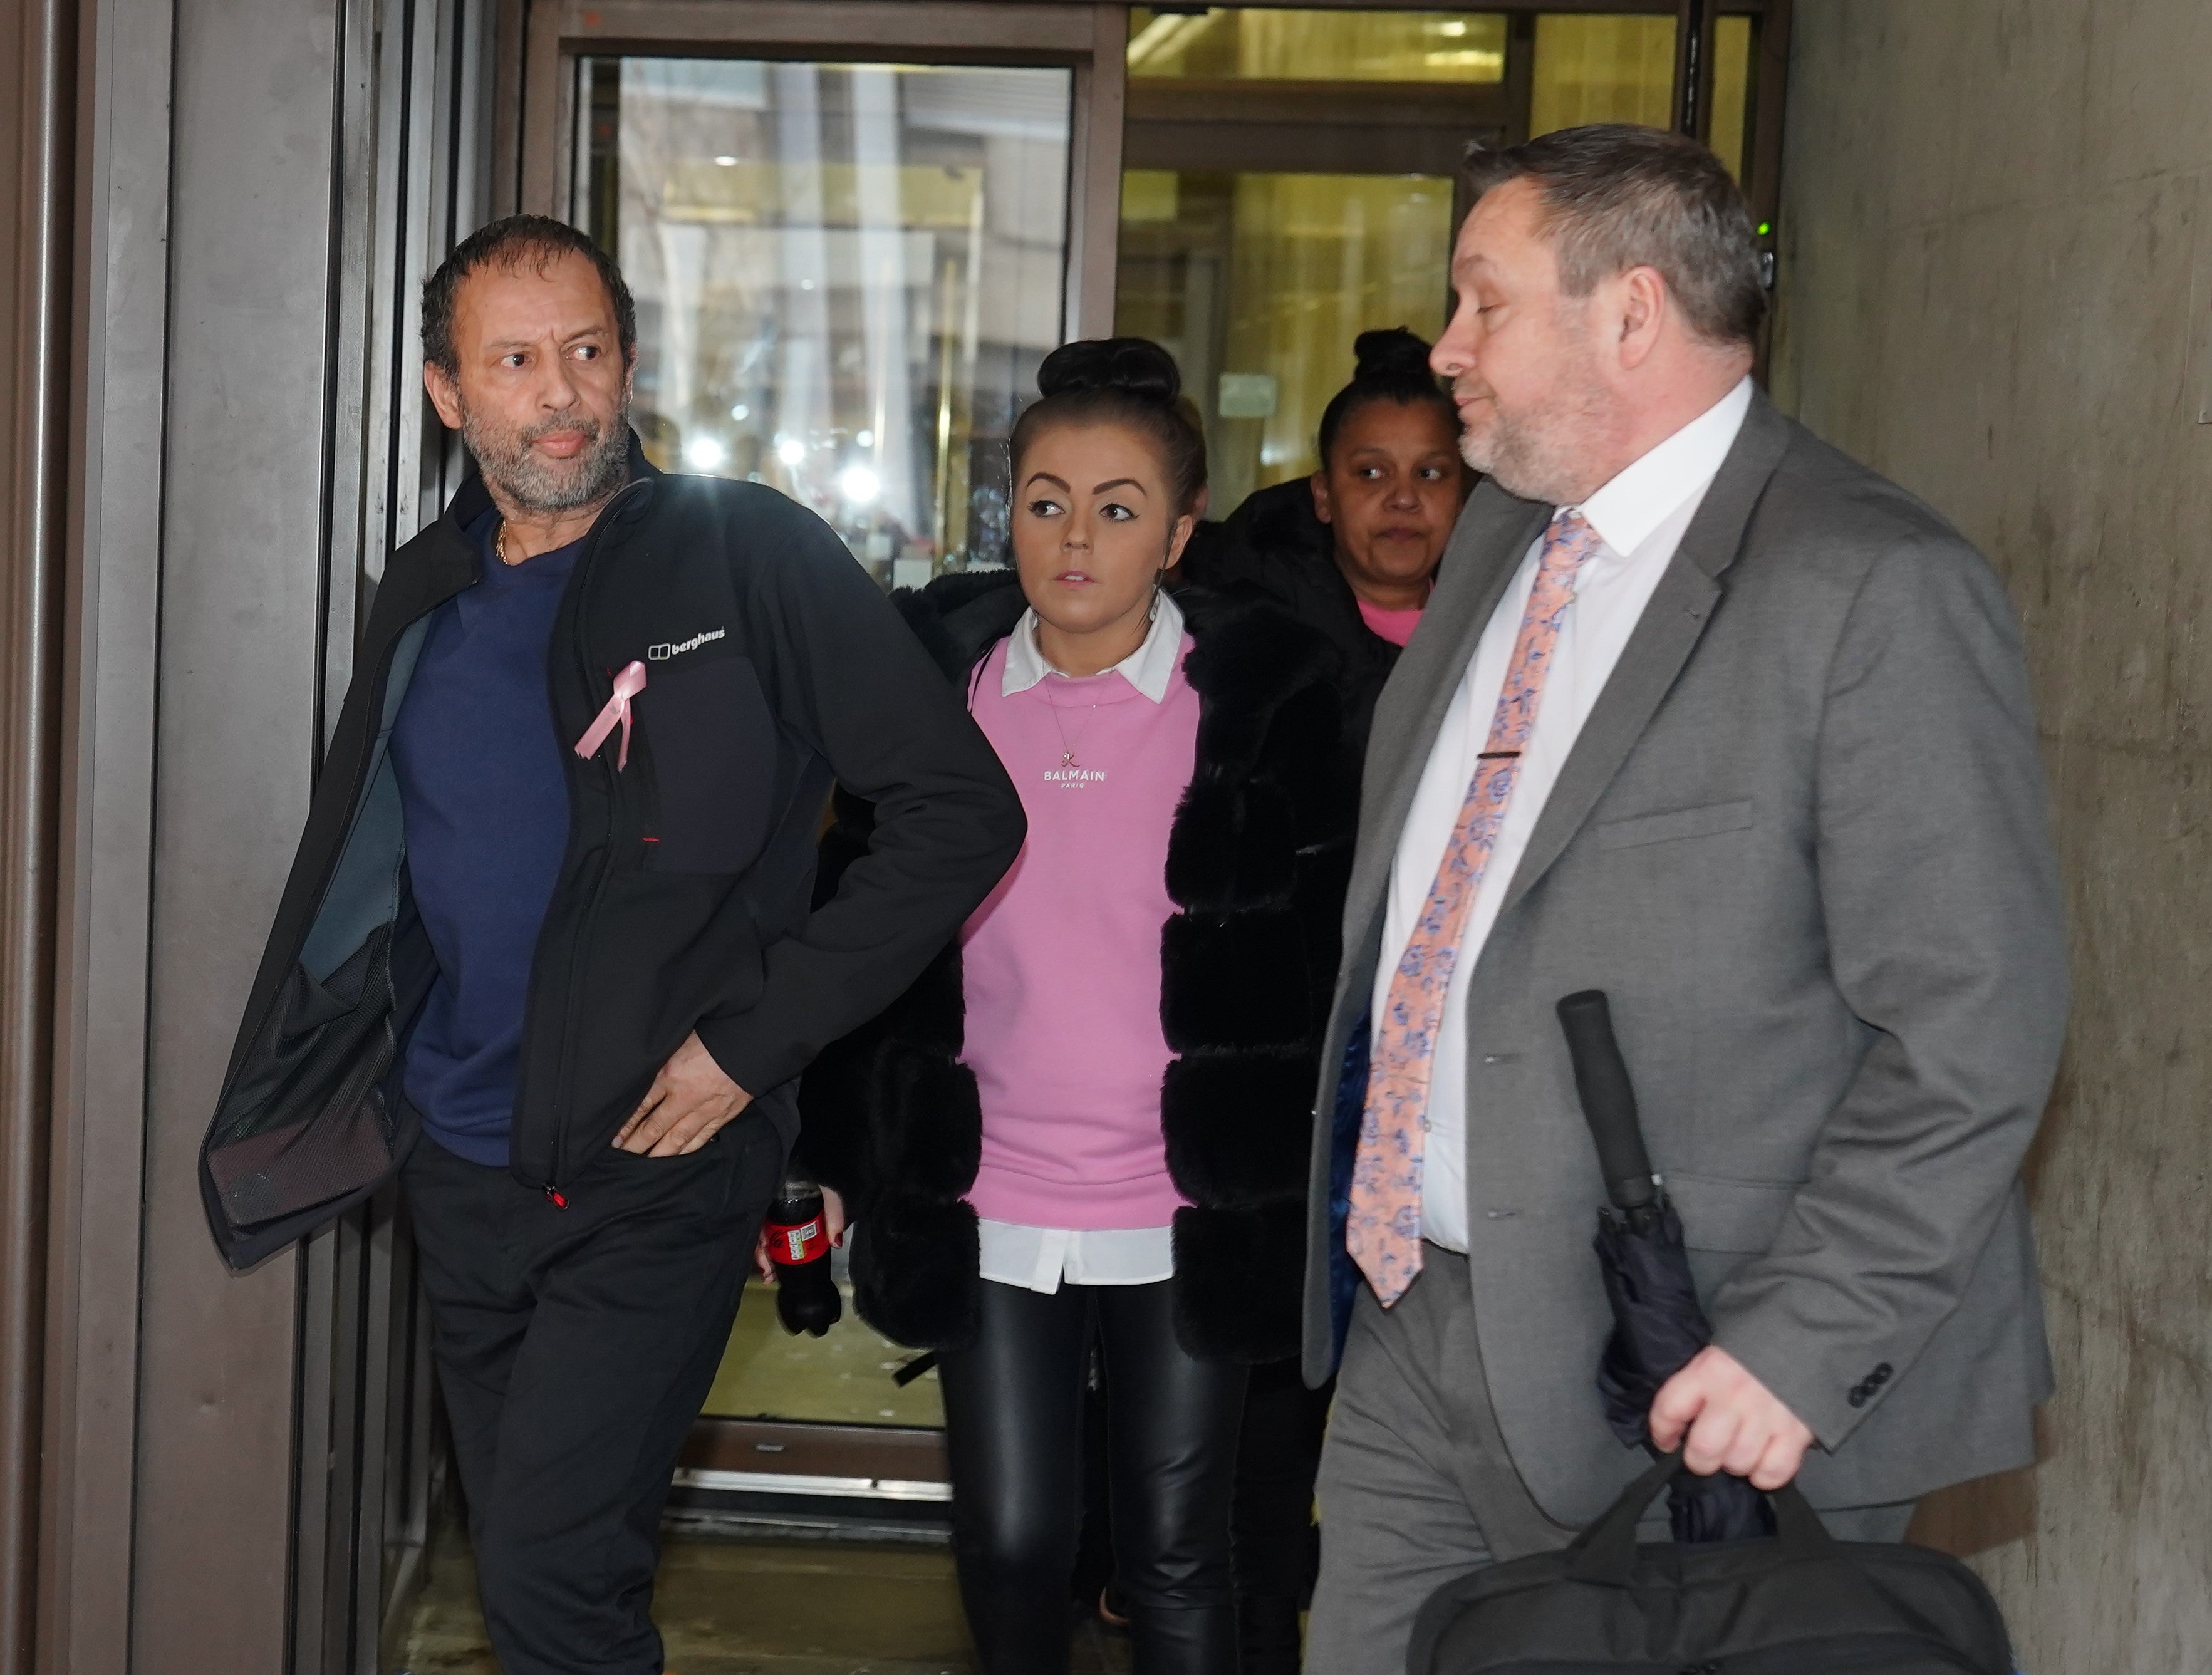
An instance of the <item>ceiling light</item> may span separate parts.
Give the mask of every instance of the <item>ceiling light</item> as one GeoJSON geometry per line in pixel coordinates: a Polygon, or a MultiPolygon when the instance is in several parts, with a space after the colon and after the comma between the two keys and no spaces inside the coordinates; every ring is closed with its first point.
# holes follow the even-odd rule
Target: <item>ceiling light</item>
{"type": "Polygon", "coordinates": [[[778,458],[787,466],[797,466],[805,459],[805,449],[804,443],[795,438],[787,437],[778,441],[775,451],[778,458]]]}
{"type": "Polygon", "coordinates": [[[730,416],[733,421],[743,422],[750,416],[750,408],[745,404],[741,403],[733,405],[730,410],[730,416]]]}
{"type": "Polygon", "coordinates": [[[734,155],[721,155],[714,157],[714,161],[717,166],[726,167],[736,166],[738,160],[734,155]]]}
{"type": "Polygon", "coordinates": [[[855,439],[857,445],[864,448],[873,447],[875,440],[874,433],[870,429],[863,429],[857,433],[855,439]]]}
{"type": "Polygon", "coordinates": [[[712,471],[722,464],[726,458],[726,449],[720,440],[710,435],[698,435],[689,440],[684,448],[684,456],[687,464],[700,471],[712,471]]]}
{"type": "Polygon", "coordinates": [[[866,466],[856,464],[847,467],[839,476],[839,489],[846,501],[857,505],[863,505],[872,501],[879,492],[880,483],[877,474],[866,466]]]}

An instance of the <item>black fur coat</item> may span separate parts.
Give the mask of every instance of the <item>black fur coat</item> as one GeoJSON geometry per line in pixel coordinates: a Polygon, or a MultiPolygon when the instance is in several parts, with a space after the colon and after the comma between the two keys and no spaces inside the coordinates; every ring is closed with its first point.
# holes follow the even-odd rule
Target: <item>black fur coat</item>
{"type": "MultiPolygon", "coordinates": [[[[1344,738],[1338,657],[1322,635],[1270,606],[1179,595],[1194,644],[1184,674],[1201,702],[1194,770],[1171,828],[1165,883],[1178,910],[1164,927],[1162,1016],[1172,1060],[1161,1094],[1170,1175],[1189,1204],[1174,1219],[1176,1327],[1185,1348],[1200,1356],[1260,1363],[1297,1351],[1311,1101],[1339,950],[1340,914],[1356,823],[1357,763],[1344,738]]],[[[945,950],[891,1009],[823,1053],[802,1082],[803,1154],[820,1180],[843,1194],[855,1228],[851,1259],[860,1314],[890,1338],[920,1348],[958,1348],[976,1331],[980,1295],[977,1214],[963,1199],[979,1169],[981,1120],[975,1077],[960,1060],[965,1018],[957,944],[945,950]]],[[[1011,572],[951,577],[897,601],[950,679],[963,683],[1025,608],[1011,572]]],[[[826,894],[867,842],[872,810],[842,793],[823,844],[818,889],[826,894]]]]}

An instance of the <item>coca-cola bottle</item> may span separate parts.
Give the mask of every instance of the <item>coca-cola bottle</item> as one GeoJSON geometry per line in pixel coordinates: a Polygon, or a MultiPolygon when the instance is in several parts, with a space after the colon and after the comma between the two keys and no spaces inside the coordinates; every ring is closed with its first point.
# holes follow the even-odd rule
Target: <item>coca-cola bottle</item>
{"type": "Polygon", "coordinates": [[[842,1298],[832,1275],[830,1254],[831,1247],[823,1194],[817,1184],[794,1172],[787,1175],[766,1220],[764,1232],[768,1250],[776,1274],[777,1312],[787,1332],[823,1337],[842,1316],[842,1298]]]}

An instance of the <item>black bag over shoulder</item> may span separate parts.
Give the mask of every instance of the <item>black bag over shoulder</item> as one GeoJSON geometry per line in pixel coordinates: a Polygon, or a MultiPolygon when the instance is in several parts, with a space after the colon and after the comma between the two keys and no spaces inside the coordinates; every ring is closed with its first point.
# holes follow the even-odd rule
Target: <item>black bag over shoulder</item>
{"type": "Polygon", "coordinates": [[[1778,1532],[1773,1538],[1692,1545],[1636,1544],[1636,1525],[1646,1508],[1682,1468],[1675,1455],[1651,1468],[1567,1549],[1492,1566],[1447,1584],[1423,1606],[1412,1636],[1408,1675],[2013,1675],[2012,1651],[2000,1611],[1981,1580],[1954,1558],[1919,1546],[1836,1542],[1793,1486],[1772,1496],[1778,1532]]]}

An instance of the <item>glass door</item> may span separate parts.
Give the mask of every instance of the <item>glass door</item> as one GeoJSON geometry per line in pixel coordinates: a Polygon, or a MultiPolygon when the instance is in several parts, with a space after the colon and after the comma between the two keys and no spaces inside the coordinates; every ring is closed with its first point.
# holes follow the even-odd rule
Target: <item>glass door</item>
{"type": "Polygon", "coordinates": [[[1072,69],[628,56],[586,58],[575,219],[617,257],[637,297],[640,335],[635,419],[649,455],[663,468],[765,482],[817,511],[884,586],[920,586],[941,571],[1000,562],[1006,529],[1006,439],[1045,354],[1061,340],[1068,246],[1068,186],[1074,74],[1072,69]]]}
{"type": "Polygon", "coordinates": [[[1122,195],[1117,328],[1159,338],[1176,352],[1207,427],[1213,489],[1211,516],[1224,517],[1254,490],[1313,470],[1313,435],[1323,405],[1350,373],[1353,337],[1368,328],[1403,325],[1431,338],[1443,323],[1457,169],[1470,140],[1502,141],[1512,125],[1508,88],[1509,19],[1504,13],[1245,9],[1189,11],[1134,9],[1127,52],[1130,114],[1122,195]]]}
{"type": "Polygon", "coordinates": [[[1159,340],[1175,354],[1208,430],[1212,517],[1223,518],[1254,490],[1313,470],[1313,437],[1324,404],[1350,375],[1353,338],[1370,328],[1401,325],[1433,339],[1443,320],[1455,194],[1450,176],[1188,169],[1132,171],[1125,176],[1117,329],[1159,340]]]}
{"type": "MultiPolygon", "coordinates": [[[[1615,13],[1247,8],[1132,9],[1127,50],[1128,113],[1121,211],[1116,329],[1158,338],[1176,353],[1207,427],[1213,489],[1209,515],[1224,518],[1252,491],[1313,470],[1319,413],[1352,373],[1353,338],[1368,328],[1402,325],[1433,339],[1446,319],[1449,250],[1462,203],[1457,174],[1469,143],[1495,144],[1589,121],[1667,124],[1672,106],[1676,21],[1670,8],[1615,13]]],[[[1741,176],[1749,148],[1754,20],[1741,12],[1717,19],[1711,104],[1714,149],[1741,176]]]]}

